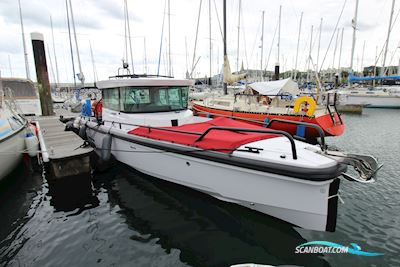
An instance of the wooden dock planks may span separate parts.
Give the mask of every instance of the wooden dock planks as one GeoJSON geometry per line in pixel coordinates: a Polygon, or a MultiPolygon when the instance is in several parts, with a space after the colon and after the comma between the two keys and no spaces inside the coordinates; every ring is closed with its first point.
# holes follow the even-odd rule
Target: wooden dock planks
{"type": "Polygon", "coordinates": [[[59,178],[69,176],[75,176],[90,172],[90,155],[93,151],[93,148],[89,146],[82,146],[85,142],[77,135],[71,131],[64,131],[65,127],[58,117],[40,117],[38,121],[42,135],[41,144],[41,149],[47,151],[50,169],[49,167],[50,174],[54,178],[59,178]]]}

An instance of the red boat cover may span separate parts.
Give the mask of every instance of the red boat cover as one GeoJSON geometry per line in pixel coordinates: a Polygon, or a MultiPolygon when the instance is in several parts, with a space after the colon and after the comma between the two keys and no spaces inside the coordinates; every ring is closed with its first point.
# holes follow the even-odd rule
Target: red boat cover
{"type": "MultiPolygon", "coordinates": [[[[199,135],[166,131],[162,130],[154,129],[149,130],[149,128],[144,127],[140,127],[127,132],[130,134],[136,135],[148,138],[165,141],[210,150],[216,150],[222,152],[229,153],[242,145],[256,141],[279,136],[275,134],[267,134],[244,132],[235,132],[224,130],[211,130],[200,142],[195,142],[199,135]]],[[[166,127],[162,127],[165,129],[169,129],[192,132],[202,133],[212,126],[219,126],[235,128],[260,129],[266,129],[262,127],[226,118],[220,117],[205,122],[189,124],[180,126],[166,127]]]]}

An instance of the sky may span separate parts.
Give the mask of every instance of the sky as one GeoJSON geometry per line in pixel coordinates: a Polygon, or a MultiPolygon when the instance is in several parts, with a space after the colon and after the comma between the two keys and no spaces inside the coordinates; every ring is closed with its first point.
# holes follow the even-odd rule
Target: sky
{"type": "MultiPolygon", "coordinates": [[[[351,24],[355,11],[356,0],[227,0],[227,49],[232,72],[243,64],[244,68],[260,69],[261,65],[268,70],[273,70],[274,64],[278,61],[277,34],[279,9],[282,5],[279,63],[282,71],[294,69],[301,12],[303,16],[300,38],[297,69],[303,70],[307,69],[307,60],[310,48],[311,30],[313,25],[313,36],[311,57],[314,66],[318,63],[318,69],[338,68],[341,50],[340,67],[349,67],[353,32],[351,24]],[[318,43],[321,17],[323,19],[321,35],[320,52],[318,57],[318,43]],[[263,11],[265,12],[263,42],[261,40],[263,11]],[[340,49],[342,27],[344,31],[342,49],[340,49]],[[239,2],[241,2],[240,23],[239,22],[239,2]],[[336,43],[338,31],[339,37],[336,43]]],[[[223,40],[218,19],[222,23],[222,0],[170,0],[170,31],[168,31],[168,15],[167,0],[127,0],[130,25],[134,72],[138,74],[142,73],[168,75],[168,54],[171,58],[171,71],[174,77],[184,78],[186,71],[192,72],[194,77],[203,77],[210,74],[210,55],[209,12],[211,8],[211,75],[220,74],[223,61],[223,40]],[[198,25],[197,43],[195,42],[197,25],[198,25]],[[161,37],[164,19],[163,39],[161,37]],[[161,56],[158,65],[161,46],[161,56]]],[[[87,82],[93,82],[96,71],[98,81],[117,74],[124,57],[131,65],[131,56],[125,56],[124,0],[71,0],[72,4],[82,69],[87,82]],[[90,44],[93,52],[93,62],[91,55],[90,44]]],[[[44,35],[50,81],[73,82],[73,76],[66,16],[65,0],[20,0],[21,3],[31,80],[36,81],[36,77],[30,33],[39,32],[44,35]],[[53,22],[54,40],[53,47],[50,16],[53,22]]],[[[359,70],[363,66],[374,65],[376,54],[380,55],[377,65],[382,65],[383,51],[388,29],[392,0],[359,0],[357,36],[353,65],[353,69],[359,70]]],[[[18,4],[18,0],[0,0],[0,69],[2,77],[26,77],[18,4]]],[[[389,43],[386,65],[398,65],[400,53],[399,45],[400,3],[396,4],[394,10],[392,32],[389,43]]],[[[74,45],[75,73],[79,72],[74,45]]]]}

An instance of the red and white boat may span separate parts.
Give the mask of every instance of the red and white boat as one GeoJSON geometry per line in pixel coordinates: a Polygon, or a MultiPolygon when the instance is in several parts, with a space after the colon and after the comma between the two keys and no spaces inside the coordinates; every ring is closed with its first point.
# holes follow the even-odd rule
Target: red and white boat
{"type": "Polygon", "coordinates": [[[338,136],[342,134],[345,128],[343,120],[340,115],[336,110],[335,101],[326,101],[327,105],[317,105],[316,101],[310,96],[301,96],[297,83],[289,79],[267,82],[258,82],[249,84],[243,92],[238,94],[215,97],[209,97],[201,101],[192,101],[192,108],[195,114],[209,117],[220,116],[238,119],[260,125],[267,125],[271,128],[285,131],[297,136],[307,139],[313,139],[319,136],[318,131],[313,128],[302,125],[297,125],[293,123],[274,121],[277,120],[282,120],[307,123],[319,126],[324,132],[325,136],[338,136]]]}
{"type": "Polygon", "coordinates": [[[285,132],[262,127],[226,118],[217,118],[213,119],[195,116],[187,109],[189,86],[193,83],[188,80],[143,77],[135,78],[118,78],[96,83],[103,95],[102,120],[85,117],[80,118],[80,133],[84,133],[103,161],[108,160],[111,156],[143,173],[205,193],[221,200],[238,204],[308,229],[334,231],[336,223],[336,213],[338,201],[339,175],[354,181],[365,183],[373,182],[378,168],[376,160],[372,157],[328,151],[325,145],[314,145],[293,139],[291,135],[285,132]],[[344,174],[348,165],[354,166],[359,173],[358,178],[344,174]]]}

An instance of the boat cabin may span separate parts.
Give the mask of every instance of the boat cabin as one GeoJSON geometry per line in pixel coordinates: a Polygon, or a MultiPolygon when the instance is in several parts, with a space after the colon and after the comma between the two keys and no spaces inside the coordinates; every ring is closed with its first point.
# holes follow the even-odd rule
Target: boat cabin
{"type": "Polygon", "coordinates": [[[193,85],[193,81],[183,79],[163,78],[126,78],[124,79],[114,79],[103,81],[97,83],[98,88],[102,91],[103,107],[102,117],[105,122],[109,121],[114,122],[127,122],[139,124],[144,124],[148,123],[152,124],[169,126],[181,124],[191,120],[192,114],[188,107],[188,100],[189,86],[193,85]]]}
{"type": "Polygon", "coordinates": [[[189,86],[193,84],[193,82],[189,80],[171,79],[173,78],[135,78],[133,79],[119,79],[103,81],[98,81],[97,86],[102,92],[104,108],[125,113],[140,113],[163,112],[186,110],[188,105],[188,98],[189,86]]]}

